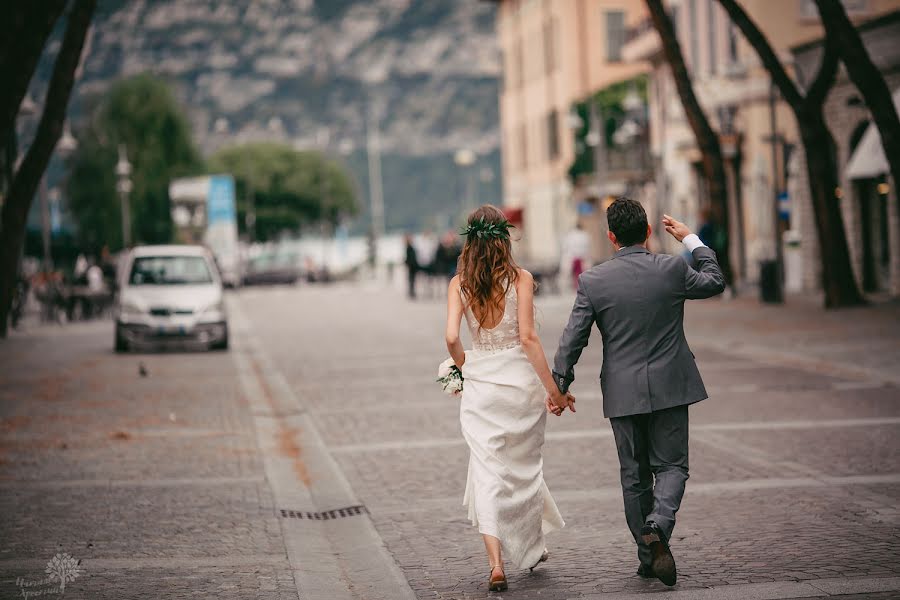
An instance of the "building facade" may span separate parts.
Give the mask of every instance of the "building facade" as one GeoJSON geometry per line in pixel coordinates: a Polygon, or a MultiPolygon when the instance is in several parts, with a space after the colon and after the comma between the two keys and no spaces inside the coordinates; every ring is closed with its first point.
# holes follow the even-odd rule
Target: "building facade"
{"type": "Polygon", "coordinates": [[[503,58],[503,79],[499,102],[501,119],[504,205],[521,215],[523,236],[519,249],[524,263],[549,269],[559,263],[561,237],[577,220],[575,191],[569,177],[569,171],[576,157],[572,108],[575,103],[612,84],[630,79],[647,70],[648,65],[642,61],[626,62],[622,54],[627,30],[644,16],[642,0],[499,0],[497,4],[497,32],[503,58]]]}
{"type": "MultiPolygon", "coordinates": [[[[756,54],[716,0],[671,0],[668,4],[695,91],[714,129],[719,132],[728,181],[730,224],[730,251],[736,281],[757,282],[760,262],[774,258],[777,243],[784,243],[786,285],[789,291],[815,288],[819,281],[808,257],[817,252],[815,232],[796,227],[794,220],[811,224],[811,220],[803,218],[803,205],[809,202],[798,152],[801,147],[793,113],[779,97],[756,54]]],[[[656,192],[662,211],[677,215],[693,227],[700,226],[704,209],[708,207],[700,165],[700,154],[684,113],[667,64],[662,56],[659,38],[647,19],[631,30],[623,52],[626,61],[649,61],[652,66],[650,80],[650,147],[656,170],[656,192]]],[[[811,0],[742,0],[741,5],[760,28],[789,71],[801,84],[815,72],[815,67],[791,59],[791,49],[821,38],[822,30],[817,9],[811,0]]],[[[845,5],[851,18],[858,23],[889,13],[899,7],[896,0],[845,0],[845,5]]],[[[669,240],[660,240],[662,248],[675,252],[679,248],[669,240]]]]}
{"type": "MultiPolygon", "coordinates": [[[[898,209],[897,183],[892,180],[877,129],[859,92],[842,67],[836,82],[825,103],[824,113],[834,141],[839,173],[840,188],[837,194],[842,211],[854,273],[862,292],[900,295],[900,215],[898,209]]],[[[896,107],[900,102],[900,6],[893,11],[860,24],[858,28],[870,56],[883,75],[893,95],[896,107]]],[[[822,276],[811,204],[806,188],[805,173],[799,170],[797,214],[792,226],[803,243],[801,255],[804,276],[803,285],[809,289],[816,289],[822,276]]],[[[821,39],[792,48],[795,62],[803,71],[812,72],[822,53],[821,39]]],[[[797,158],[802,162],[802,147],[797,158]]]]}

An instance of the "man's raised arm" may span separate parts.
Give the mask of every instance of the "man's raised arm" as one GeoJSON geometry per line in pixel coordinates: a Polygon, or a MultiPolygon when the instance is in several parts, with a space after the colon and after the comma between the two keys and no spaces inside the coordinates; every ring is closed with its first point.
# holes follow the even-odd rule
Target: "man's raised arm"
{"type": "Polygon", "coordinates": [[[722,293],[725,288],[725,278],[717,261],[715,252],[706,246],[696,234],[691,233],[687,226],[667,215],[664,215],[663,222],[665,229],[691,252],[697,264],[696,270],[688,265],[685,274],[685,297],[689,299],[702,299],[711,297],[722,293]]]}

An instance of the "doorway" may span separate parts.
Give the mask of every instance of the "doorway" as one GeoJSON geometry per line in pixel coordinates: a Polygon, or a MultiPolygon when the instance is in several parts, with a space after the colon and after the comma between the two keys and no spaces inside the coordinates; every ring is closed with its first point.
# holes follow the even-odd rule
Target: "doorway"
{"type": "Polygon", "coordinates": [[[860,231],[862,251],[862,286],[864,291],[869,293],[887,290],[889,279],[890,251],[888,235],[888,185],[883,178],[855,180],[856,195],[858,199],[860,211],[860,231]]]}

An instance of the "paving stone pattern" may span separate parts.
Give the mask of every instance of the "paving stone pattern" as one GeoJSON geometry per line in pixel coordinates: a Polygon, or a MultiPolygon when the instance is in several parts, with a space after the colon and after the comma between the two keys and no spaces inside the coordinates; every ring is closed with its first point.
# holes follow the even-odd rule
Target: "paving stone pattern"
{"type": "MultiPolygon", "coordinates": [[[[688,306],[688,336],[713,397],[691,409],[694,427],[754,427],[758,429],[697,430],[692,434],[691,477],[673,543],[680,573],[679,590],[734,584],[801,581],[832,577],[885,577],[900,574],[895,506],[900,495],[897,485],[823,484],[821,477],[900,475],[900,425],[852,426],[852,419],[900,417],[899,389],[877,377],[891,369],[882,356],[870,361],[856,355],[862,342],[885,349],[900,333],[897,307],[877,308],[844,317],[805,305],[772,310],[748,301],[709,301],[688,306]],[[828,364],[861,364],[870,370],[853,378],[829,372],[828,364]],[[770,346],[804,359],[804,368],[770,359],[765,352],[770,346]],[[829,428],[817,427],[816,420],[839,422],[829,428]],[[740,348],[740,353],[723,352],[722,344],[740,348]],[[816,486],[790,484],[794,477],[816,486]],[[770,424],[786,422],[791,428],[779,429],[770,424]],[[729,488],[750,481],[751,489],[729,488]]],[[[445,309],[440,301],[409,303],[398,293],[345,288],[339,291],[243,292],[242,305],[253,308],[255,330],[295,390],[311,408],[320,431],[360,498],[369,508],[376,527],[420,598],[486,598],[487,562],[480,537],[467,521],[461,504],[468,452],[459,433],[457,404],[432,383],[437,364],[446,357],[443,340],[445,309]]],[[[509,568],[510,598],[570,598],[599,593],[662,591],[664,586],[635,577],[636,557],[623,517],[614,442],[602,413],[597,375],[602,361],[599,335],[594,336],[577,370],[578,414],[549,420],[544,474],[568,524],[564,530],[547,538],[553,557],[532,574],[509,568]]],[[[571,304],[569,297],[539,299],[542,338],[551,357],[571,304]]]]}
{"type": "MultiPolygon", "coordinates": [[[[21,597],[15,578],[41,579],[46,561],[60,551],[82,560],[82,575],[67,585],[65,598],[298,598],[298,594],[247,400],[229,353],[112,354],[110,322],[31,328],[0,345],[0,599],[21,597]]],[[[900,512],[900,393],[895,377],[900,360],[900,307],[893,305],[826,313],[806,299],[776,309],[743,300],[692,303],[687,310],[688,336],[712,398],[692,408],[691,477],[673,542],[681,591],[744,584],[847,578],[850,582],[900,576],[900,512]]],[[[445,308],[440,301],[407,302],[401,290],[366,285],[244,289],[232,295],[251,323],[251,331],[311,415],[325,444],[369,513],[385,545],[420,599],[485,599],[488,570],[483,545],[461,506],[468,452],[459,432],[457,402],[442,394],[434,381],[437,366],[446,356],[443,339],[445,308]]],[[[509,568],[510,598],[573,599],[599,594],[664,592],[663,585],[635,577],[636,557],[623,517],[615,449],[596,377],[601,365],[601,343],[595,334],[577,369],[578,414],[548,420],[544,473],[568,526],[547,539],[553,558],[532,574],[509,568]]],[[[566,296],[539,298],[540,331],[550,357],[573,300],[566,296]]],[[[846,598],[890,598],[887,592],[846,598]]]]}
{"type": "Polygon", "coordinates": [[[15,579],[43,579],[45,563],[59,551],[82,561],[82,574],[66,588],[65,598],[115,599],[142,598],[218,598],[282,600],[298,598],[252,428],[252,422],[228,353],[174,353],[113,355],[111,323],[87,323],[17,334],[0,347],[0,598],[22,598],[15,579]],[[142,362],[148,375],[138,374],[142,362]]]}

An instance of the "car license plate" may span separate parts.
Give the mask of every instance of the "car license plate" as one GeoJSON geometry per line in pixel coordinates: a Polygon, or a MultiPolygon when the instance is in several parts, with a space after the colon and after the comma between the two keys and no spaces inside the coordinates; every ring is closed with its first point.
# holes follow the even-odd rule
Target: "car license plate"
{"type": "Polygon", "coordinates": [[[158,329],[158,335],[168,335],[170,336],[175,335],[181,336],[186,335],[186,330],[184,326],[172,325],[166,326],[160,326],[158,329]]]}

